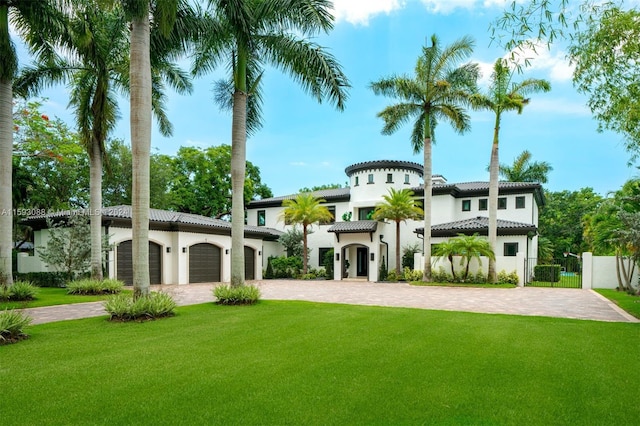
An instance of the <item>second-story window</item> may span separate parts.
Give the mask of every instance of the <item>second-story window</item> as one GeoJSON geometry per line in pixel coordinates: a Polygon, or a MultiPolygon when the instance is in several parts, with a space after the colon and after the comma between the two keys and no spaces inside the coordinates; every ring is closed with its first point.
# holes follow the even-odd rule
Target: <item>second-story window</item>
{"type": "Polygon", "coordinates": [[[523,196],[517,196],[516,199],[516,209],[521,209],[525,208],[525,197],[523,196]]]}
{"type": "Polygon", "coordinates": [[[462,200],[462,211],[466,212],[471,210],[471,200],[469,199],[467,200],[462,200]]]}
{"type": "Polygon", "coordinates": [[[507,198],[505,197],[502,197],[498,198],[498,209],[507,209],[507,198]]]}
{"type": "Polygon", "coordinates": [[[265,226],[266,222],[266,211],[264,210],[258,210],[257,215],[257,226],[265,226]]]}
{"type": "Polygon", "coordinates": [[[355,182],[354,186],[358,186],[359,184],[359,178],[357,175],[355,178],[355,182]]]}
{"type": "Polygon", "coordinates": [[[393,183],[393,175],[390,173],[388,173],[387,176],[386,183],[393,183]]]}
{"type": "Polygon", "coordinates": [[[371,220],[375,207],[364,207],[358,209],[358,220],[371,220]]]}
{"type": "Polygon", "coordinates": [[[327,208],[331,214],[332,216],[331,220],[319,222],[321,223],[319,224],[331,224],[335,222],[335,218],[336,210],[335,206],[327,206],[327,208]]]}
{"type": "Polygon", "coordinates": [[[372,174],[368,174],[368,182],[366,183],[371,184],[375,183],[374,182],[374,175],[372,174]]]}
{"type": "Polygon", "coordinates": [[[410,178],[409,174],[405,174],[404,177],[404,182],[405,184],[409,184],[410,182],[410,178]]]}
{"type": "Polygon", "coordinates": [[[485,211],[488,210],[488,203],[487,199],[479,199],[478,205],[478,209],[481,211],[485,211]]]}

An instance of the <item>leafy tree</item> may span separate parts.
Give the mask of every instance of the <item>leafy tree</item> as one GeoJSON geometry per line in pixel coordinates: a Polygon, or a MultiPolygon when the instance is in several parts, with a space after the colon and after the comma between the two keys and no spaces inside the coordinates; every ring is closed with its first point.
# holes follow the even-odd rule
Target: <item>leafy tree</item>
{"type": "Polygon", "coordinates": [[[589,250],[589,246],[583,236],[585,229],[585,220],[586,216],[596,211],[603,200],[601,196],[593,192],[593,188],[583,188],[578,191],[567,191],[553,192],[545,191],[545,205],[539,212],[539,236],[549,239],[554,249],[553,258],[561,258],[566,251],[577,253],[589,250]]]}
{"type": "Polygon", "coordinates": [[[231,74],[228,80],[217,83],[217,99],[220,104],[232,110],[232,249],[231,286],[239,286],[244,284],[244,194],[247,134],[258,129],[260,122],[260,105],[262,97],[260,85],[265,65],[271,65],[288,73],[308,92],[318,100],[329,99],[341,111],[344,107],[348,82],[337,61],[320,46],[307,40],[319,33],[327,33],[333,28],[333,18],[330,12],[331,3],[324,0],[307,0],[303,2],[293,2],[289,0],[209,0],[209,24],[197,49],[194,72],[199,75],[213,70],[224,60],[231,74]]]}
{"type": "Polygon", "coordinates": [[[468,63],[460,66],[460,61],[470,56],[473,50],[473,40],[466,36],[442,49],[437,38],[434,34],[431,38],[431,45],[424,47],[415,67],[415,76],[391,76],[370,84],[374,94],[388,96],[399,102],[386,108],[377,115],[386,122],[381,133],[389,135],[394,133],[407,121],[414,119],[411,141],[414,153],[424,152],[424,245],[425,261],[423,271],[423,281],[431,281],[431,247],[432,171],[432,143],[435,139],[434,132],[437,122],[441,120],[448,121],[458,133],[463,133],[470,128],[470,119],[463,106],[468,105],[470,93],[475,92],[479,73],[477,64],[468,63]]]}
{"type": "Polygon", "coordinates": [[[288,230],[282,235],[278,238],[278,242],[283,245],[287,253],[287,256],[293,256],[301,258],[303,257],[303,249],[304,251],[303,242],[304,236],[302,231],[294,227],[288,230]]]}
{"type": "Polygon", "coordinates": [[[283,205],[284,209],[282,213],[282,218],[286,223],[302,225],[303,239],[303,275],[307,275],[308,259],[308,247],[307,238],[309,231],[309,227],[315,223],[328,221],[334,218],[326,206],[322,205],[326,200],[317,198],[308,193],[303,193],[298,195],[293,199],[287,199],[283,201],[283,205]]]}
{"type": "Polygon", "coordinates": [[[524,150],[519,156],[515,158],[512,165],[500,164],[499,169],[499,174],[505,179],[510,182],[530,182],[547,183],[548,179],[548,175],[554,168],[547,162],[543,162],[531,161],[532,154],[528,150],[524,150]]]}
{"type": "MultiPolygon", "coordinates": [[[[231,179],[231,146],[226,145],[202,149],[191,147],[181,147],[173,160],[173,176],[171,186],[170,195],[173,201],[172,208],[178,211],[186,212],[221,218],[231,215],[232,184],[231,179]]],[[[259,168],[247,161],[244,190],[245,204],[255,199],[273,197],[272,191],[261,181],[259,168]]]]}
{"type": "Polygon", "coordinates": [[[554,257],[554,248],[553,244],[549,238],[543,237],[538,237],[538,261],[542,264],[549,264],[553,261],[554,257]]]}
{"type": "MultiPolygon", "coordinates": [[[[343,188],[343,185],[338,183],[333,183],[335,184],[325,184],[317,186],[314,186],[310,188],[306,187],[301,188],[298,192],[300,193],[309,192],[313,192],[330,189],[336,189],[343,188]]],[[[345,187],[347,186],[349,185],[345,185],[345,187]]]]}
{"type": "Polygon", "coordinates": [[[449,261],[451,270],[452,277],[455,282],[456,278],[457,280],[454,265],[454,261],[453,257],[459,254],[457,245],[454,243],[456,242],[451,239],[448,240],[435,245],[433,254],[436,259],[445,259],[445,258],[449,261]]]}
{"type": "Polygon", "coordinates": [[[50,266],[64,272],[70,280],[75,279],[79,274],[87,272],[90,266],[91,260],[91,251],[90,228],[88,217],[87,215],[71,215],[68,220],[55,223],[51,220],[47,219],[48,234],[49,238],[46,246],[38,248],[38,254],[41,260],[50,266]]]}
{"type": "Polygon", "coordinates": [[[396,225],[396,252],[395,257],[396,273],[400,275],[401,269],[400,224],[409,219],[418,220],[423,217],[424,211],[420,208],[416,199],[414,192],[408,189],[397,190],[391,187],[388,195],[383,195],[383,202],[377,204],[373,214],[373,219],[378,220],[389,219],[394,221],[396,225]]]}
{"type": "Polygon", "coordinates": [[[12,258],[13,237],[12,232],[13,220],[12,216],[13,206],[12,188],[13,118],[13,83],[18,67],[18,58],[10,36],[9,27],[10,16],[13,24],[33,54],[37,55],[44,54],[49,42],[53,41],[57,29],[63,28],[64,24],[60,10],[56,8],[57,2],[49,1],[13,0],[0,2],[0,214],[0,262],[0,281],[8,286],[13,285],[12,258]]]}
{"type": "MultiPolygon", "coordinates": [[[[532,93],[550,90],[550,84],[546,80],[534,79],[526,79],[519,82],[512,82],[514,71],[510,69],[503,59],[499,59],[495,62],[488,91],[484,94],[474,94],[472,100],[474,107],[492,111],[495,116],[490,165],[489,204],[489,217],[488,234],[490,246],[495,251],[497,236],[497,217],[499,182],[499,138],[502,114],[511,111],[516,111],[519,115],[530,100],[524,96],[532,93]]],[[[495,260],[490,258],[488,270],[488,280],[492,283],[497,282],[497,274],[495,260]]]]}
{"type": "Polygon", "coordinates": [[[458,234],[460,235],[449,240],[452,245],[452,251],[461,256],[460,266],[465,266],[465,271],[462,280],[468,279],[470,263],[475,258],[481,266],[481,255],[489,258],[495,260],[494,252],[488,240],[482,238],[477,234],[469,236],[469,235],[458,234]]]}

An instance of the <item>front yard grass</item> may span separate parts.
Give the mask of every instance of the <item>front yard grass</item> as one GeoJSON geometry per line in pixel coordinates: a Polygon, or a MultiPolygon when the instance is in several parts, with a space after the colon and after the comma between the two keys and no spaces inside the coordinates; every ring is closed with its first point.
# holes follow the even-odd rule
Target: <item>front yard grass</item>
{"type": "Polygon", "coordinates": [[[616,289],[593,289],[598,293],[611,300],[615,303],[622,309],[637,318],[640,318],[640,296],[631,295],[625,292],[614,290],[616,289]]]}
{"type": "MultiPolygon", "coordinates": [[[[66,288],[43,287],[38,289],[38,292],[35,299],[30,301],[0,301],[0,310],[9,309],[16,309],[40,307],[67,304],[90,302],[106,300],[110,295],[101,295],[97,296],[85,295],[69,295],[66,288]]],[[[131,294],[131,290],[123,290],[123,293],[127,293],[131,294]]]]}
{"type": "Polygon", "coordinates": [[[176,317],[142,323],[109,323],[105,317],[37,325],[26,329],[32,337],[17,344],[0,347],[0,370],[3,378],[2,405],[3,424],[363,424],[516,424],[520,425],[635,424],[640,416],[640,406],[620,395],[636,395],[640,369],[632,367],[638,355],[640,325],[537,317],[527,317],[298,302],[262,301],[253,306],[232,307],[207,304],[176,308],[176,317]]]}

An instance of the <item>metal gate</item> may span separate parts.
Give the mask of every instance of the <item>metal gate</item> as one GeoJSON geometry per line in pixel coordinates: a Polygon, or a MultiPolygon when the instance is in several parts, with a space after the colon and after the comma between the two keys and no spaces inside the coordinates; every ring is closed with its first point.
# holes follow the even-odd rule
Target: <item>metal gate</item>
{"type": "Polygon", "coordinates": [[[541,263],[535,258],[529,258],[526,263],[525,286],[559,288],[582,288],[582,262],[580,256],[571,255],[560,259],[556,259],[551,263],[541,263]]]}

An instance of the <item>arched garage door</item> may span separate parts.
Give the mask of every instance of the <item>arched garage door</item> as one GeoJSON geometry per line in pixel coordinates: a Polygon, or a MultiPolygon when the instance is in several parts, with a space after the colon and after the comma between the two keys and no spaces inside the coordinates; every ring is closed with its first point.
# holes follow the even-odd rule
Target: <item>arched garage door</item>
{"type": "Polygon", "coordinates": [[[221,282],[221,249],[211,244],[202,243],[193,245],[189,247],[189,283],[216,282],[221,282]]]}
{"type": "Polygon", "coordinates": [[[245,269],[245,280],[255,280],[255,250],[247,246],[244,247],[245,269]]]}
{"type": "MultiPolygon", "coordinates": [[[[122,281],[127,285],[133,285],[132,250],[132,240],[128,240],[120,243],[117,247],[117,278],[122,281]]],[[[150,241],[149,244],[149,264],[150,284],[161,284],[162,268],[161,256],[162,252],[162,248],[160,245],[150,241]]]]}

